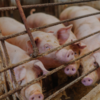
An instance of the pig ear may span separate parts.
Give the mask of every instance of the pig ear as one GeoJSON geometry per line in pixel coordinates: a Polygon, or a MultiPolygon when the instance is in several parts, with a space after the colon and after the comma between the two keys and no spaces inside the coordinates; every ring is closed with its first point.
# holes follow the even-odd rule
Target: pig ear
{"type": "Polygon", "coordinates": [[[16,79],[18,82],[23,80],[25,77],[26,73],[26,69],[23,67],[25,66],[18,68],[14,69],[15,74],[16,78],[16,79]]]}
{"type": "Polygon", "coordinates": [[[61,28],[57,33],[57,37],[59,41],[60,44],[62,44],[69,38],[71,30],[73,26],[72,24],[67,27],[63,28],[61,28]]]}
{"type": "Polygon", "coordinates": [[[46,70],[43,64],[39,61],[38,61],[34,63],[34,67],[37,73],[37,76],[40,76],[42,72],[43,76],[44,75],[48,73],[49,71],[46,70]]]}
{"type": "MultiPolygon", "coordinates": [[[[30,40],[28,40],[27,43],[27,52],[28,54],[32,54],[33,52],[32,45],[30,40]]],[[[41,41],[39,40],[41,39],[37,38],[34,40],[36,44],[37,47],[39,43],[41,41]]]]}
{"type": "Polygon", "coordinates": [[[86,46],[86,44],[80,42],[77,42],[73,44],[75,45],[80,49],[84,49],[86,46]]]}

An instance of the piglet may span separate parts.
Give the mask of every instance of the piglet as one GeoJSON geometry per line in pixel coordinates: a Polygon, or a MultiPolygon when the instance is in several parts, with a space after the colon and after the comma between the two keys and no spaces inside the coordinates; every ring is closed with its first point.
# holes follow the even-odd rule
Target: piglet
{"type": "MultiPolygon", "coordinates": [[[[97,17],[95,16],[91,16],[89,17],[83,18],[78,20],[72,21],[69,23],[67,24],[73,24],[74,26],[74,30],[73,28],[74,33],[78,39],[88,35],[92,33],[96,32],[100,30],[100,23],[97,17]]],[[[88,72],[94,68],[95,66],[100,65],[100,51],[96,51],[98,52],[95,52],[90,55],[89,55],[81,60],[81,64],[83,67],[83,73],[81,74],[84,74],[88,72]]],[[[70,7],[66,9],[61,13],[60,18],[62,20],[68,19],[81,16],[83,15],[90,14],[91,12],[91,11],[87,9],[87,5],[85,9],[85,7],[73,6],[74,7],[70,7]]],[[[84,54],[89,52],[99,47],[100,47],[100,33],[97,34],[83,40],[81,41],[87,45],[87,46],[83,51],[81,54],[81,55],[85,55],[84,54]]],[[[97,69],[97,70],[88,75],[82,79],[82,83],[86,86],[88,86],[92,85],[100,79],[100,68],[97,69]]]]}
{"type": "MultiPolygon", "coordinates": [[[[77,40],[75,36],[71,30],[73,26],[74,25],[70,25],[66,27],[62,24],[58,24],[60,25],[57,25],[50,27],[42,29],[42,31],[46,32],[50,32],[52,33],[58,38],[60,45],[62,45],[66,43],[73,42],[71,41],[77,40]]],[[[34,13],[27,17],[27,24],[28,24],[30,28],[40,27],[46,25],[58,22],[60,22],[60,20],[53,16],[48,14],[42,13],[34,13]]],[[[76,74],[80,64],[80,61],[76,61],[76,62],[67,66],[64,70],[67,75],[71,76],[76,74]]],[[[75,58],[79,57],[81,49],[83,49],[85,47],[85,43],[83,46],[82,44],[78,42],[78,43],[68,46],[65,48],[66,50],[69,49],[73,50],[75,58]]],[[[33,10],[34,12],[34,9],[32,9],[31,12],[31,14],[33,10]]]]}
{"type": "MultiPolygon", "coordinates": [[[[43,74],[47,74],[48,72],[44,67],[44,65],[38,60],[33,60],[31,61],[30,61],[26,63],[16,67],[15,69],[14,67],[15,76],[18,83],[18,84],[22,86],[23,85],[37,78],[41,75],[43,74]]],[[[43,82],[41,81],[39,82],[38,82],[28,87],[21,90],[21,94],[24,99],[25,100],[43,100],[44,97],[42,93],[42,86],[41,82],[43,82]]],[[[6,42],[5,41],[7,49],[7,50],[12,64],[16,64],[20,62],[30,58],[26,53],[26,52],[21,49],[18,47],[13,45],[6,42]]],[[[12,76],[11,79],[13,83],[13,84],[15,88],[14,80],[13,82],[12,76]]],[[[3,50],[1,44],[0,45],[2,50],[3,50]]],[[[17,97],[19,97],[18,94],[17,95],[16,93],[17,97]]],[[[11,76],[11,74],[9,75],[11,76]]],[[[10,74],[10,71],[9,72],[10,74]]]]}
{"type": "MultiPolygon", "coordinates": [[[[57,67],[62,64],[66,63],[71,60],[74,59],[74,53],[71,49],[67,50],[69,49],[63,49],[56,51],[49,54],[45,56],[38,58],[38,59],[42,61],[45,67],[48,69],[57,67]]],[[[59,42],[54,34],[50,32],[46,33],[48,32],[36,31],[31,33],[33,34],[32,35],[37,46],[39,51],[39,53],[43,53],[47,51],[55,48],[59,46],[60,46],[59,42]]],[[[6,17],[2,17],[1,19],[0,17],[0,30],[2,31],[2,35],[6,36],[8,35],[17,33],[25,30],[25,26],[22,24],[11,18],[6,17]],[[5,29],[6,27],[6,31],[5,29]]],[[[29,38],[27,34],[25,35],[23,35],[9,39],[6,41],[10,42],[10,43],[20,47],[21,48],[27,52],[27,54],[29,54],[33,53],[32,46],[29,38]]]]}

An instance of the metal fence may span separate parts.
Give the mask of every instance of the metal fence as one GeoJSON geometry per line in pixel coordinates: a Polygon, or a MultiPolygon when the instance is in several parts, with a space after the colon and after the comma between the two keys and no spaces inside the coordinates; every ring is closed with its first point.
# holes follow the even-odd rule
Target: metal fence
{"type": "MultiPolygon", "coordinates": [[[[31,8],[44,7],[51,6],[55,6],[69,4],[74,4],[86,2],[98,1],[100,0],[86,0],[70,2],[56,3],[51,3],[32,5],[27,5],[21,6],[20,1],[21,0],[16,0],[16,2],[17,6],[9,7],[1,7],[0,10],[1,11],[15,10],[18,9],[22,19],[26,28],[26,31],[25,31],[11,35],[7,36],[3,36],[1,35],[2,33],[0,32],[0,39],[4,52],[7,63],[5,62],[1,48],[0,49],[0,56],[2,61],[2,65],[0,69],[0,74],[2,74],[4,79],[2,80],[6,80],[5,76],[5,72],[7,74],[6,76],[8,80],[10,89],[10,91],[7,91],[7,86],[5,82],[4,86],[5,94],[4,94],[0,96],[0,100],[4,99],[5,97],[8,100],[10,100],[9,97],[11,95],[13,96],[13,100],[17,100],[15,96],[15,93],[18,92],[25,87],[29,86],[37,82],[58,71],[65,67],[65,66],[74,62],[87,56],[88,55],[89,55],[98,50],[100,50],[100,47],[80,57],[78,57],[78,58],[71,61],[64,65],[62,65],[49,72],[48,74],[41,76],[38,78],[22,86],[19,86],[16,80],[13,69],[14,68],[20,65],[28,62],[32,60],[46,55],[57,50],[59,50],[67,46],[84,39],[99,33],[100,31],[94,32],[96,33],[91,33],[90,35],[86,36],[74,41],[60,46],[44,53],[40,54],[38,54],[38,50],[35,43],[33,38],[31,32],[39,30],[45,28],[60,24],[65,22],[69,22],[75,20],[81,19],[82,18],[91,16],[95,15],[100,14],[100,12],[96,13],[89,14],[84,16],[77,17],[72,19],[69,19],[55,23],[44,26],[31,29],[30,30],[26,22],[26,18],[24,14],[23,9],[31,8]],[[30,38],[31,43],[33,47],[34,53],[33,52],[32,57],[22,62],[17,63],[12,65],[10,61],[10,58],[9,58],[5,44],[5,40],[11,38],[21,35],[25,35],[23,34],[28,34],[28,35],[30,38]],[[11,71],[12,77],[16,85],[16,88],[13,88],[13,86],[8,74],[9,74],[8,71],[9,70],[11,71]]],[[[81,76],[76,79],[72,82],[68,84],[64,87],[57,91],[53,94],[45,99],[45,100],[49,100],[56,96],[57,95],[62,92],[66,89],[80,80],[85,76],[97,69],[100,66],[98,66],[96,67],[89,72],[84,75],[81,76]]],[[[20,100],[23,100],[23,97],[22,99],[20,95],[20,100]]]]}

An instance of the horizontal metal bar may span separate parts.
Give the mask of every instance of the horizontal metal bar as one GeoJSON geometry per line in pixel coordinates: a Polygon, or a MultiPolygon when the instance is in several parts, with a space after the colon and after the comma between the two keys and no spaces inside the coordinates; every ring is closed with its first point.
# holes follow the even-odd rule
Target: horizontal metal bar
{"type": "MultiPolygon", "coordinates": [[[[40,27],[35,28],[31,29],[31,33],[32,32],[45,28],[49,27],[63,23],[72,21],[76,20],[87,17],[100,14],[100,12],[96,12],[98,13],[87,14],[87,15],[77,17],[70,19],[65,20],[51,24],[40,27]]],[[[0,40],[4,40],[18,36],[22,35],[27,34],[27,31],[22,31],[24,32],[17,33],[10,35],[2,37],[0,37],[0,40]]]]}
{"type": "Polygon", "coordinates": [[[81,38],[72,42],[68,43],[65,44],[53,49],[41,54],[40,54],[35,58],[30,58],[24,61],[20,62],[16,64],[14,64],[10,66],[9,66],[6,68],[0,70],[0,73],[5,71],[16,67],[20,65],[28,62],[37,58],[44,56],[57,50],[59,50],[67,46],[79,41],[94,35],[100,33],[100,31],[98,31],[96,32],[81,38]]]}
{"type": "MultiPolygon", "coordinates": [[[[51,71],[46,75],[44,75],[26,84],[22,86],[20,86],[13,90],[11,90],[7,93],[3,95],[0,96],[0,100],[5,98],[10,95],[14,94],[15,92],[19,91],[23,88],[31,85],[47,77],[48,76],[49,76],[58,71],[62,69],[63,68],[64,68],[68,65],[74,62],[87,56],[88,55],[89,55],[98,50],[100,50],[100,47],[96,49],[90,52],[89,52],[82,56],[77,58],[77,59],[71,61],[64,65],[62,65],[59,67],[51,71]]],[[[92,71],[88,71],[90,72],[94,71],[94,68],[92,71]]],[[[87,75],[86,73],[85,76],[87,75]]],[[[95,68],[95,70],[96,70],[96,69],[95,68]]]]}
{"type": "MultiPolygon", "coordinates": [[[[82,3],[87,2],[98,1],[100,0],[85,0],[79,1],[80,0],[76,1],[72,1],[68,2],[54,3],[50,3],[40,4],[26,5],[25,5],[21,7],[25,9],[28,8],[33,8],[44,7],[55,6],[60,5],[73,4],[82,3]]],[[[0,11],[2,11],[14,10],[19,9],[15,6],[11,6],[13,7],[2,7],[1,6],[0,11]]]]}

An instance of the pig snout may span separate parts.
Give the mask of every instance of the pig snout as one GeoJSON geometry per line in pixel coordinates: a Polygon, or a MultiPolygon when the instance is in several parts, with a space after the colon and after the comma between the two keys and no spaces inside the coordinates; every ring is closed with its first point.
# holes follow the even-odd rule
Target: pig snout
{"type": "Polygon", "coordinates": [[[82,79],[82,84],[85,86],[91,86],[93,84],[93,80],[90,78],[87,77],[82,79]]]}
{"type": "Polygon", "coordinates": [[[63,50],[58,51],[56,54],[57,59],[62,62],[65,63],[69,61],[74,59],[74,52],[71,50],[61,49],[63,50]]]}
{"type": "Polygon", "coordinates": [[[77,70],[74,65],[71,65],[67,66],[64,70],[65,74],[69,76],[75,75],[77,71],[77,70]]]}
{"type": "Polygon", "coordinates": [[[30,96],[29,100],[44,100],[44,97],[42,93],[34,93],[34,94],[30,96]]]}

